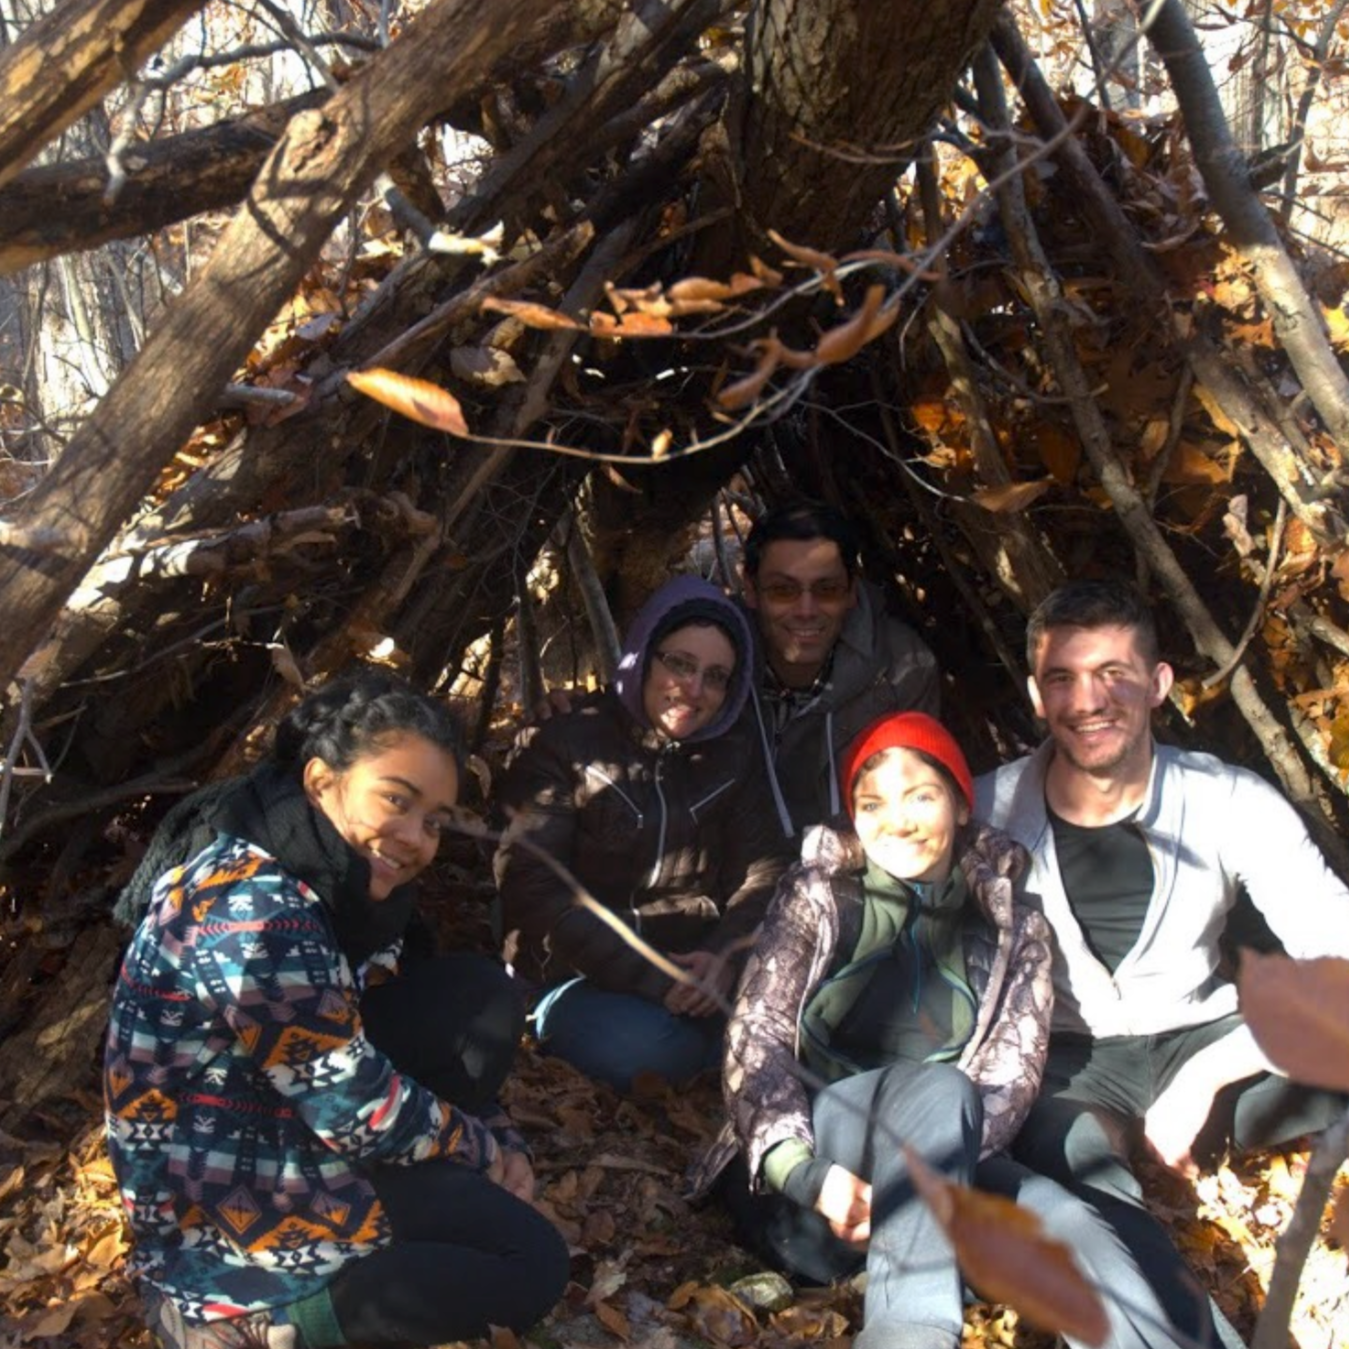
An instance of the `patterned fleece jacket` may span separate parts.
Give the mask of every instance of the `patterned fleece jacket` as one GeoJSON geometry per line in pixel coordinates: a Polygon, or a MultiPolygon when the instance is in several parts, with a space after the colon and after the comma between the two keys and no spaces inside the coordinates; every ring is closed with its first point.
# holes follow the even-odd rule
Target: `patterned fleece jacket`
{"type": "MultiPolygon", "coordinates": [[[[690,1178],[694,1197],[704,1195],[739,1147],[756,1188],[763,1187],[762,1160],[777,1143],[796,1139],[814,1151],[811,1099],[799,1065],[801,1015],[821,981],[850,958],[860,931],[862,890],[856,881],[865,863],[857,835],[819,827],[805,836],[802,861],[785,874],[743,975],[728,1032],[722,1084],[729,1122],[690,1178]]],[[[983,1157],[1005,1150],[1021,1126],[1039,1090],[1047,1051],[1052,1005],[1051,958],[1048,927],[1041,915],[1014,898],[1014,887],[1028,864],[1025,849],[999,830],[976,824],[960,860],[971,895],[990,923],[987,935],[971,933],[964,947],[968,981],[978,1003],[975,1027],[957,1063],[979,1090],[984,1108],[983,1157]]]]}
{"type": "MultiPolygon", "coordinates": [[[[483,1121],[459,1111],[402,1075],[365,1037],[357,1010],[360,991],[316,894],[253,844],[224,836],[161,879],[122,964],[114,995],[104,1072],[108,1147],[136,1239],[130,1268],[178,1306],[189,1321],[209,1321],[278,1306],[315,1292],[346,1264],[391,1240],[387,1220],[361,1165],[445,1158],[485,1171],[501,1143],[516,1145],[504,1118],[483,1121]]],[[[362,972],[396,961],[392,949],[373,956],[362,972]]]]}

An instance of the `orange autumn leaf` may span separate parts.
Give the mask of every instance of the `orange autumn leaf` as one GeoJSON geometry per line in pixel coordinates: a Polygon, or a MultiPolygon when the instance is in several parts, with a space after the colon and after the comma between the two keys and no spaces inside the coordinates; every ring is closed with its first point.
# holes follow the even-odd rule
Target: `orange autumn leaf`
{"type": "Polygon", "coordinates": [[[850,319],[822,334],[815,347],[815,355],[821,364],[838,364],[850,359],[874,335],[872,329],[878,315],[884,296],[884,287],[878,283],[868,288],[862,305],[850,319]]]}
{"type": "Polygon", "coordinates": [[[609,1332],[622,1340],[627,1341],[631,1339],[631,1326],[626,1316],[606,1302],[596,1301],[592,1308],[596,1317],[609,1332]]]}
{"type": "Polygon", "coordinates": [[[758,364],[753,372],[718,391],[717,402],[723,409],[734,411],[747,406],[756,400],[780,363],[779,343],[765,344],[758,364]]]}
{"type": "Polygon", "coordinates": [[[1046,421],[1035,426],[1034,435],[1041,461],[1056,482],[1062,486],[1068,486],[1075,482],[1082,457],[1082,446],[1077,436],[1055,423],[1046,421]]]}
{"type": "Polygon", "coordinates": [[[482,312],[498,312],[514,317],[527,327],[542,330],[580,331],[584,329],[584,325],[569,317],[539,304],[525,301],[517,301],[488,296],[481,303],[482,312]]]}
{"type": "Polygon", "coordinates": [[[347,380],[358,391],[405,417],[422,425],[461,437],[468,437],[470,433],[458,400],[446,390],[431,382],[382,368],[373,368],[368,370],[347,372],[347,380]]]}
{"type": "Polygon", "coordinates": [[[1103,1345],[1110,1331],[1103,1300],[1078,1269],[1067,1246],[1046,1236],[1036,1215],[1009,1200],[950,1183],[926,1165],[907,1145],[903,1151],[916,1189],[935,1214],[955,1249],[957,1260],[968,1282],[985,1298],[1010,1305],[1041,1329],[1079,1339],[1090,1345],[1103,1345]]]}
{"type": "Polygon", "coordinates": [[[1303,961],[1244,949],[1238,979],[1241,1010],[1260,1049],[1290,1078],[1303,1084],[1349,1092],[1349,960],[1327,957],[1303,961]]]}
{"type": "Polygon", "coordinates": [[[982,508],[996,514],[1016,513],[1025,509],[1053,485],[1053,479],[1048,478],[1032,482],[1014,483],[979,489],[972,494],[972,500],[982,508]]]}

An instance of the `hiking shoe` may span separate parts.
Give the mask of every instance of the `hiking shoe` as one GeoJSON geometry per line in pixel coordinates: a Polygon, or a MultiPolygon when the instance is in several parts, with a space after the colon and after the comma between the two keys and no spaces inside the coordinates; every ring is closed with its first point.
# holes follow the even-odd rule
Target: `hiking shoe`
{"type": "Polygon", "coordinates": [[[188,1323],[176,1305],[163,1297],[146,1297],[146,1319],[149,1326],[158,1336],[164,1349],[297,1349],[299,1340],[295,1326],[274,1323],[273,1315],[267,1311],[204,1323],[188,1323]]]}

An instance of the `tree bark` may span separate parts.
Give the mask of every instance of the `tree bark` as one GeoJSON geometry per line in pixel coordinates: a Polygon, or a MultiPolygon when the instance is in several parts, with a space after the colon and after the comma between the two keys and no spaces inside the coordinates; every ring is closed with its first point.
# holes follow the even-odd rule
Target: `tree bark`
{"type": "Polygon", "coordinates": [[[558,7],[558,0],[521,0],[505,14],[489,0],[439,0],[322,109],[295,117],[258,176],[245,208],[231,222],[206,269],[166,315],[148,342],[27,502],[21,520],[62,529],[75,545],[60,554],[39,555],[12,549],[0,553],[0,592],[8,619],[0,639],[0,687],[6,687],[73,587],[211,404],[266,324],[316,258],[334,223],[453,90],[479,79],[558,7]]]}
{"type": "Polygon", "coordinates": [[[204,0],[69,0],[26,29],[15,43],[0,53],[0,185],[12,179],[46,144],[131,75],[155,51],[204,4],[204,0]]]}
{"type": "Polygon", "coordinates": [[[49,165],[25,171],[0,189],[0,276],[73,251],[89,249],[107,241],[144,235],[196,214],[233,205],[241,200],[293,114],[320,106],[330,95],[318,88],[279,104],[178,136],[138,145],[121,156],[128,175],[114,202],[104,200],[109,175],[103,158],[49,165]]]}
{"type": "Polygon", "coordinates": [[[750,89],[737,142],[743,202],[760,231],[771,227],[796,242],[827,250],[851,245],[867,217],[914,153],[916,143],[943,107],[972,52],[985,39],[1001,5],[995,0],[948,0],[941,5],[922,0],[761,0],[754,11],[748,42],[750,89]]]}

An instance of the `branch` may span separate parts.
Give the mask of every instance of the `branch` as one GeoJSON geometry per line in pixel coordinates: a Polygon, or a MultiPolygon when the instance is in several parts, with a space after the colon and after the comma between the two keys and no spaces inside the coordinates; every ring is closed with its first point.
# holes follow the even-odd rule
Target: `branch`
{"type": "Polygon", "coordinates": [[[0,52],[0,186],[11,179],[53,139],[104,98],[204,5],[204,0],[66,0],[25,30],[14,43],[0,52]]]}
{"type": "Polygon", "coordinates": [[[247,208],[232,219],[208,264],[175,303],[53,468],[25,502],[25,522],[40,526],[73,520],[88,531],[86,546],[53,566],[38,566],[12,549],[0,554],[0,595],[8,618],[0,637],[0,686],[6,685],[45,631],[79,578],[133,510],[248,353],[258,335],[318,256],[333,227],[387,162],[445,101],[445,90],[478,81],[559,8],[559,0],[519,0],[506,11],[487,0],[434,0],[393,44],[318,111],[294,118],[258,176],[247,208]],[[216,323],[223,302],[232,308],[230,325],[216,323]]]}
{"type": "Polygon", "coordinates": [[[1279,213],[1283,226],[1289,225],[1296,199],[1296,190],[1308,119],[1336,31],[1339,21],[1349,7],[1349,0],[1336,0],[1325,15],[1313,51],[1308,58],[1307,82],[1299,99],[1290,129],[1289,139],[1292,143],[1282,185],[1282,200],[1279,213]]]}
{"type": "Polygon", "coordinates": [[[1339,1169],[1349,1154],[1349,1112],[1325,1130],[1315,1145],[1291,1219],[1277,1242],[1277,1253],[1265,1303],[1257,1323],[1252,1349],[1286,1349],[1294,1304],[1304,1265],[1318,1233],[1329,1195],[1339,1169]]]}
{"type": "Polygon", "coordinates": [[[1309,296],[1269,214],[1252,185],[1246,158],[1234,143],[1209,64],[1181,0],[1162,0],[1148,36],[1167,69],[1199,170],[1213,206],[1222,219],[1236,251],[1249,263],[1260,298],[1281,344],[1324,426],[1343,452],[1349,448],[1349,380],[1329,344],[1320,313],[1309,296]]]}

